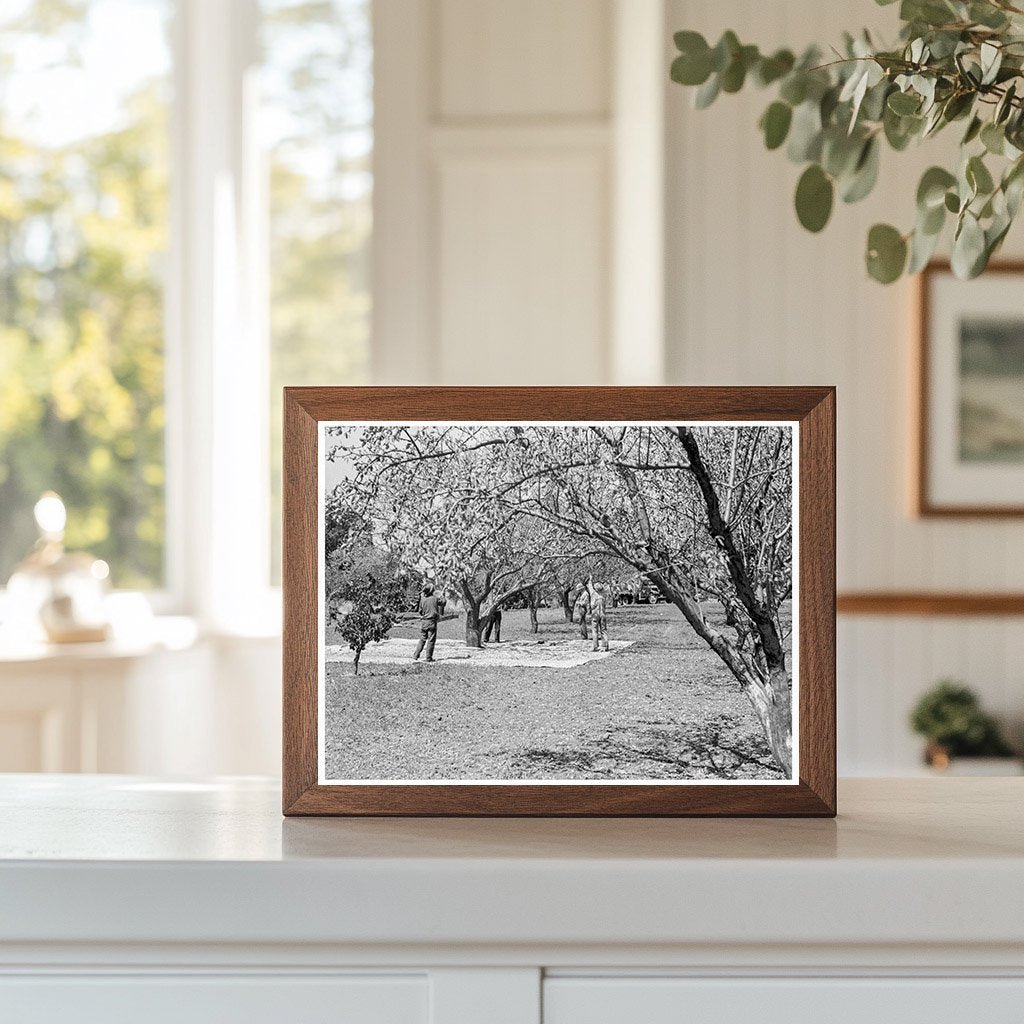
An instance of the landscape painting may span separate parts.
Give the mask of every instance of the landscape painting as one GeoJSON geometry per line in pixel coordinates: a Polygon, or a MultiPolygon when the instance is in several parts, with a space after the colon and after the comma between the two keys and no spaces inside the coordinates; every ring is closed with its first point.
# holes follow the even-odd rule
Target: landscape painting
{"type": "Polygon", "coordinates": [[[798,633],[796,498],[798,427],[794,422],[522,423],[493,422],[319,423],[319,533],[320,555],[319,780],[322,784],[397,783],[793,783],[798,633]]]}
{"type": "Polygon", "coordinates": [[[960,321],[960,416],[959,427],[960,457],[963,462],[1024,463],[1024,318],[992,318],[965,315],[960,321]]]}

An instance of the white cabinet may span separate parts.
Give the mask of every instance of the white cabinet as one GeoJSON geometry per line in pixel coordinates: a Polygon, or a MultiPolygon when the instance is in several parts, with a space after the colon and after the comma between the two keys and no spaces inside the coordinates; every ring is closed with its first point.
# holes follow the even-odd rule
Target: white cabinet
{"type": "Polygon", "coordinates": [[[877,1021],[904,1024],[963,1024],[967,1021],[983,1021],[987,1024],[1019,1024],[1024,1018],[1024,978],[935,978],[913,979],[885,976],[872,978],[819,977],[811,978],[676,978],[670,977],[548,978],[544,987],[544,1024],[720,1024],[727,1021],[755,1021],[759,1024],[870,1024],[877,1021]]]}
{"type": "Polygon", "coordinates": [[[135,1020],[149,1024],[367,1024],[429,1024],[429,984],[425,974],[405,976],[285,977],[243,975],[120,975],[0,978],[0,1020],[21,1024],[52,1024],[61,1020],[78,1024],[104,1024],[135,1020]]]}
{"type": "Polygon", "coordinates": [[[0,1023],[140,1021],[152,1024],[633,1024],[1019,1024],[1024,1021],[1024,779],[841,780],[838,820],[281,819],[279,788],[259,779],[174,780],[91,775],[0,775],[0,1023]]]}

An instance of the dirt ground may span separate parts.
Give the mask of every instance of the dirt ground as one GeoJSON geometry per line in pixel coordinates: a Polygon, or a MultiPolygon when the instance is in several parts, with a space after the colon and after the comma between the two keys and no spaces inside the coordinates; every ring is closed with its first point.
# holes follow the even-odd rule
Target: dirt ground
{"type": "MultiPolygon", "coordinates": [[[[330,779],[546,779],[781,779],[751,708],[731,674],[671,605],[614,608],[609,620],[611,638],[631,642],[601,659],[570,667],[503,666],[462,658],[432,663],[363,663],[355,676],[349,662],[328,662],[326,682],[326,777],[330,779]]],[[[579,637],[579,626],[565,623],[560,608],[540,609],[540,633],[531,635],[526,610],[505,613],[502,638],[517,647],[542,641],[591,647],[579,637]]],[[[462,640],[464,625],[462,618],[441,623],[440,640],[462,640]]],[[[391,637],[408,641],[418,635],[414,623],[402,623],[393,628],[391,637]]],[[[328,644],[338,642],[329,630],[328,644]]],[[[722,615],[710,614],[722,626],[722,615]]]]}

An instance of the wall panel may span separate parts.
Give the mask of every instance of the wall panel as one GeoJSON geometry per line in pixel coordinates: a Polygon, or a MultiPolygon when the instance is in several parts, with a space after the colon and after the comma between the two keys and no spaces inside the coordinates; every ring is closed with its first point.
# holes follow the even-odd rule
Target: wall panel
{"type": "Polygon", "coordinates": [[[510,156],[474,155],[447,158],[439,168],[439,327],[442,340],[439,370],[446,384],[498,384],[533,380],[547,384],[600,383],[604,378],[607,319],[606,267],[597,255],[607,250],[605,219],[607,194],[604,152],[568,152],[510,156]]]}

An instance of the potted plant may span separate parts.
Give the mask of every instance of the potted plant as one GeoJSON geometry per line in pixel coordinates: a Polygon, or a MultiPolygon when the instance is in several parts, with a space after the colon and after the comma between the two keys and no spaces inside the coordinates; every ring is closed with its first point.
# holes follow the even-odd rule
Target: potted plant
{"type": "Polygon", "coordinates": [[[926,738],[925,762],[937,770],[948,770],[956,758],[999,760],[994,766],[975,763],[969,774],[985,773],[987,768],[996,768],[1001,775],[1010,773],[1007,759],[1014,758],[1014,752],[1005,740],[995,719],[982,710],[976,694],[969,688],[953,681],[943,680],[922,696],[911,714],[910,723],[914,731],[926,738]]]}

